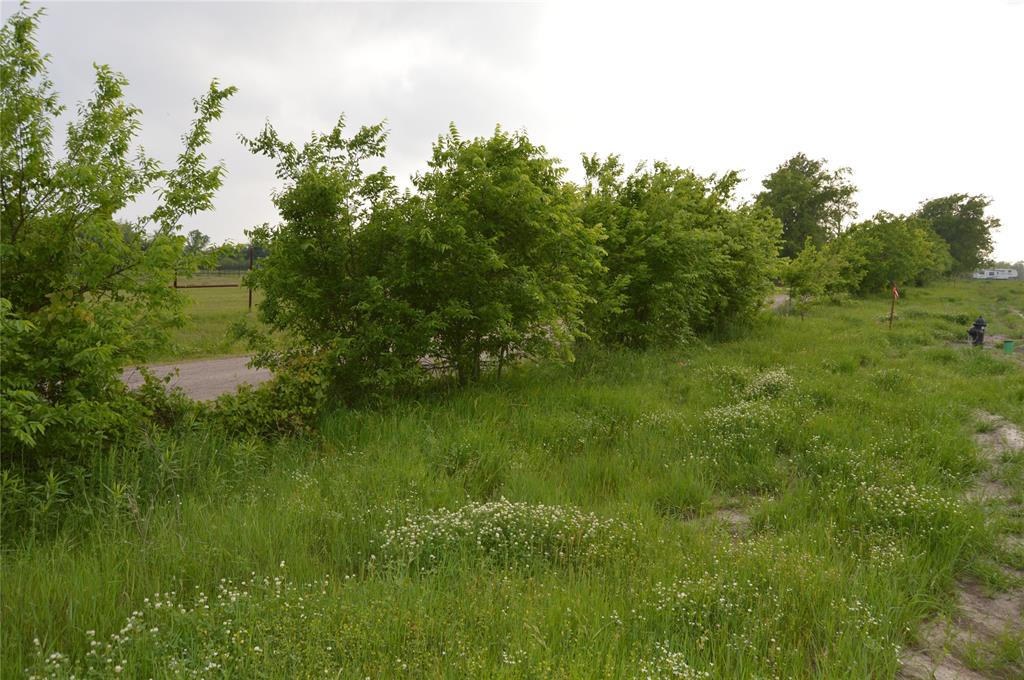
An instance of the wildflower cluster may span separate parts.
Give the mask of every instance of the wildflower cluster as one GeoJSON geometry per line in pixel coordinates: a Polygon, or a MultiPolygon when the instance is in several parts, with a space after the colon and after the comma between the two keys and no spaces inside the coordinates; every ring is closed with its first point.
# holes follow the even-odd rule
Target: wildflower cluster
{"type": "Polygon", "coordinates": [[[862,518],[864,527],[898,529],[914,534],[925,535],[941,535],[949,531],[953,525],[970,521],[961,499],[933,487],[919,486],[911,482],[898,485],[861,484],[853,494],[852,501],[857,504],[855,510],[862,518]]]}
{"type": "Polygon", "coordinates": [[[714,433],[725,436],[732,434],[744,436],[767,429],[781,422],[781,413],[777,407],[769,402],[744,400],[709,409],[705,412],[704,422],[706,427],[714,433]]]}
{"type": "MultiPolygon", "coordinates": [[[[710,667],[713,660],[716,677],[750,676],[752,666],[761,668],[754,677],[785,677],[784,669],[798,667],[806,650],[794,648],[782,642],[796,634],[813,647],[837,649],[841,647],[868,652],[878,665],[898,654],[898,639],[888,620],[849,588],[844,588],[849,576],[831,567],[823,556],[797,552],[781,538],[762,536],[738,546],[728,545],[702,572],[665,583],[655,583],[641,608],[644,625],[671,633],[677,647],[689,653],[688,664],[710,667]]],[[[656,673],[649,664],[645,669],[651,677],[676,677],[667,672],[656,673]]],[[[682,653],[672,657],[682,662],[682,653]]]]}
{"type": "MultiPolygon", "coordinates": [[[[920,484],[909,475],[901,461],[890,458],[877,444],[856,450],[826,445],[813,445],[804,454],[805,470],[820,489],[819,502],[821,509],[834,515],[838,525],[861,533],[868,530],[900,534],[914,537],[940,539],[956,527],[969,531],[974,528],[967,507],[955,493],[937,486],[920,484]]],[[[892,549],[889,557],[897,557],[892,549]]]]}
{"type": "Polygon", "coordinates": [[[58,651],[47,652],[37,643],[37,658],[33,667],[25,670],[28,677],[35,680],[89,677],[149,677],[157,675],[174,678],[251,677],[269,663],[289,664],[289,654],[315,658],[318,666],[336,666],[339,662],[328,643],[321,644],[312,631],[319,630],[327,618],[322,604],[331,584],[329,577],[306,583],[295,582],[285,577],[283,561],[280,574],[239,580],[221,579],[214,592],[208,594],[197,588],[186,597],[175,591],[157,593],[144,599],[140,607],[129,615],[120,629],[105,640],[98,639],[94,630],[87,631],[89,650],[77,660],[58,651]]]}
{"type": "Polygon", "coordinates": [[[910,557],[904,540],[902,540],[891,530],[870,532],[860,532],[854,536],[860,536],[860,555],[855,554],[856,557],[875,571],[893,571],[905,565],[910,557]]]}
{"type": "Polygon", "coordinates": [[[663,679],[682,680],[698,680],[712,677],[709,672],[696,670],[687,663],[685,655],[680,652],[671,650],[668,642],[660,642],[655,645],[655,657],[641,662],[638,669],[637,680],[659,680],[663,679]]]}
{"type": "Polygon", "coordinates": [[[745,399],[754,400],[775,397],[791,389],[796,383],[784,368],[779,367],[760,372],[754,376],[747,385],[743,393],[745,399]]]}
{"type": "Polygon", "coordinates": [[[408,518],[402,525],[386,530],[380,551],[386,561],[411,565],[427,570],[456,555],[475,554],[505,564],[543,559],[559,563],[593,562],[620,554],[636,543],[635,530],[624,522],[613,518],[604,518],[569,507],[515,502],[503,499],[493,502],[468,504],[456,510],[442,509],[434,512],[408,518]]]}
{"type": "Polygon", "coordinates": [[[691,456],[713,465],[738,458],[749,459],[752,454],[759,454],[773,448],[774,441],[785,422],[785,413],[770,401],[739,401],[730,404],[708,409],[695,431],[691,435],[691,445],[696,454],[691,456]]]}

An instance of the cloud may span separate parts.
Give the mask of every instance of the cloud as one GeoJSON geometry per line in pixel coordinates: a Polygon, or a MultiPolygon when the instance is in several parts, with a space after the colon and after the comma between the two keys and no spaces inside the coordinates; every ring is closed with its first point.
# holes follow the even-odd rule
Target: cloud
{"type": "Polygon", "coordinates": [[[908,212],[924,199],[956,192],[986,193],[994,198],[992,209],[1005,225],[997,239],[998,257],[1024,259],[1024,99],[1024,13],[1004,3],[962,3],[957,0],[842,4],[726,0],[718,3],[602,4],[66,3],[51,5],[40,31],[41,46],[53,54],[52,75],[67,104],[89,96],[91,61],[107,62],[130,78],[129,97],[145,111],[141,141],[156,156],[171,162],[192,113],[190,102],[215,76],[240,88],[217,127],[210,156],[225,159],[230,173],[213,212],[190,223],[217,239],[241,239],[243,228],[275,218],[269,194],[275,185],[271,161],[249,155],[237,142],[236,133],[254,134],[268,117],[284,136],[298,141],[331,126],[342,111],[352,126],[388,119],[391,132],[387,164],[400,179],[424,167],[433,140],[454,120],[466,135],[488,134],[496,124],[525,129],[579,176],[579,152],[621,153],[628,165],[643,159],[663,159],[704,172],[744,169],[746,194],[757,192],[760,178],[798,150],[853,169],[863,216],[881,209],[908,212]]]}

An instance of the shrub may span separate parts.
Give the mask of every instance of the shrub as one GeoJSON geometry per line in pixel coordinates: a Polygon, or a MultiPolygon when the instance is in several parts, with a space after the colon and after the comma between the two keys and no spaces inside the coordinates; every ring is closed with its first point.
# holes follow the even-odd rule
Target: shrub
{"type": "Polygon", "coordinates": [[[826,246],[818,248],[808,239],[804,247],[795,258],[787,262],[782,273],[782,280],[788,289],[791,304],[802,315],[810,305],[828,295],[835,295],[844,287],[841,276],[842,264],[833,249],[826,246]]]}
{"type": "Polygon", "coordinates": [[[573,214],[573,194],[560,180],[564,170],[523,134],[508,134],[498,129],[491,138],[463,141],[454,128],[436,144],[429,172],[414,179],[419,193],[398,198],[391,178],[382,170],[366,176],[360,164],[383,154],[386,135],[381,125],[364,128],[346,140],[342,120],[329,135],[317,135],[301,149],[282,141],[270,126],[248,143],[252,150],[278,159],[278,174],[287,184],[275,197],[283,223],[255,230],[254,240],[271,252],[249,280],[266,292],[260,310],[270,327],[288,332],[305,354],[318,356],[333,392],[352,399],[406,388],[423,378],[423,360],[438,360],[464,383],[480,376],[483,359],[568,354],[586,297],[583,277],[600,266],[596,230],[585,228],[573,214]]]}
{"type": "Polygon", "coordinates": [[[893,285],[922,284],[948,271],[953,266],[948,246],[931,228],[926,220],[880,212],[872,219],[854,225],[830,245],[838,259],[845,263],[845,272],[841,277],[851,291],[863,294],[880,292],[893,285]]]}
{"type": "MultiPolygon", "coordinates": [[[[285,332],[306,361],[317,361],[331,390],[349,399],[385,388],[394,388],[414,382],[422,372],[417,362],[426,352],[430,331],[420,312],[395,293],[390,263],[396,242],[383,217],[396,192],[391,177],[382,169],[367,175],[361,166],[383,155],[387,135],[382,125],[364,127],[347,139],[343,117],[328,134],[315,134],[301,149],[281,139],[269,124],[256,138],[244,140],[252,151],[277,160],[277,175],[286,184],[273,198],[283,220],[275,227],[265,225],[252,232],[253,242],[270,253],[249,277],[249,283],[265,292],[259,310],[268,327],[285,332]]],[[[281,374],[294,355],[263,354],[260,361],[281,374]]],[[[276,388],[255,391],[244,399],[268,397],[276,388]]]]}
{"type": "Polygon", "coordinates": [[[265,363],[273,363],[276,372],[273,379],[257,386],[241,385],[235,392],[222,395],[206,408],[205,415],[209,422],[231,436],[273,437],[311,431],[324,408],[327,398],[330,368],[321,356],[300,351],[284,353],[265,363]]]}
{"type": "Polygon", "coordinates": [[[509,357],[571,357],[571,344],[580,329],[583,306],[589,299],[586,280],[601,268],[597,228],[585,226],[575,214],[575,192],[561,180],[565,170],[523,133],[507,133],[498,128],[491,137],[464,141],[454,127],[435,144],[428,172],[414,180],[419,193],[404,203],[402,286],[407,299],[428,319],[431,330],[430,354],[444,360],[456,373],[460,384],[479,377],[485,357],[499,364],[509,357]]]}
{"type": "Polygon", "coordinates": [[[616,155],[603,160],[584,156],[587,180],[582,190],[581,219],[591,227],[601,226],[605,232],[606,270],[591,283],[595,301],[587,310],[586,333],[606,343],[638,347],[678,344],[702,333],[749,320],[763,305],[775,267],[780,224],[766,209],[746,205],[732,210],[729,205],[739,178],[736,173],[704,178],[689,171],[656,162],[651,170],[640,168],[623,179],[623,169],[616,155]]]}
{"type": "Polygon", "coordinates": [[[197,118],[184,138],[176,169],[165,170],[133,146],[141,111],[124,101],[125,78],[104,65],[95,67],[96,89],[68,127],[63,158],[56,158],[52,149],[52,126],[63,110],[47,76],[47,57],[39,52],[34,39],[40,14],[21,9],[10,16],[0,32],[2,87],[0,129],[3,151],[0,157],[0,269],[3,275],[2,330],[3,465],[16,461],[37,469],[90,449],[106,447],[124,436],[143,414],[118,379],[122,364],[142,358],[167,341],[166,328],[180,318],[181,300],[169,284],[176,269],[189,266],[182,259],[181,217],[209,208],[224,171],[220,164],[207,168],[202,149],[209,139],[209,127],[234,89],[213,85],[195,104],[197,118]],[[161,198],[153,212],[127,225],[113,216],[141,195],[157,191],[161,198]]]}

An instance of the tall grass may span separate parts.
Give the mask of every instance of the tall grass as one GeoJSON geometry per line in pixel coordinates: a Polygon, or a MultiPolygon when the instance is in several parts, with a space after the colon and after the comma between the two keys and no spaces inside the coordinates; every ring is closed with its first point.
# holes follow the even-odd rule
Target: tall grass
{"type": "Polygon", "coordinates": [[[1020,285],[960,283],[906,293],[892,331],[883,326],[884,300],[816,308],[805,318],[771,316],[740,337],[677,351],[640,354],[585,350],[573,366],[520,366],[498,381],[375,410],[333,412],[315,437],[270,443],[224,441],[190,428],[97,463],[87,489],[50,511],[53,518],[4,536],[2,595],[4,674],[81,675],[261,677],[892,677],[920,619],[946,606],[956,576],[996,574],[998,532],[1015,526],[1012,519],[988,515],[961,495],[985,464],[973,448],[974,411],[981,408],[1024,424],[1024,373],[1018,359],[956,343],[966,329],[958,315],[986,315],[992,332],[1024,336],[1024,289],[1020,285]]]}

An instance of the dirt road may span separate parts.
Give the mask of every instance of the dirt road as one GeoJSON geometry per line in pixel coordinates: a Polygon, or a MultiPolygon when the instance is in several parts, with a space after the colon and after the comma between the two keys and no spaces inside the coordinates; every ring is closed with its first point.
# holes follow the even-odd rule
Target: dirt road
{"type": "MultiPolygon", "coordinates": [[[[169,384],[182,388],[191,398],[198,400],[211,400],[222,394],[233,391],[240,384],[257,384],[270,380],[271,374],[267,369],[254,369],[247,367],[249,356],[240,356],[187,362],[176,364],[154,365],[148,366],[155,375],[162,377],[178,370],[178,375],[169,384]]],[[[128,368],[122,374],[122,379],[130,388],[134,389],[142,384],[142,377],[135,368],[128,368]]],[[[785,294],[776,294],[766,301],[772,310],[779,310],[790,298],[785,294]]]]}
{"type": "MultiPolygon", "coordinates": [[[[241,356],[216,359],[200,360],[176,364],[152,365],[148,367],[155,375],[162,377],[172,373],[177,369],[179,374],[171,380],[170,385],[182,388],[187,395],[196,400],[211,400],[222,394],[233,391],[241,384],[258,384],[270,379],[271,373],[265,369],[254,369],[247,366],[249,356],[241,356]]],[[[143,381],[140,373],[134,367],[123,370],[122,379],[132,390],[141,385],[143,381]]]]}
{"type": "Polygon", "coordinates": [[[776,294],[771,297],[769,301],[771,310],[778,310],[789,301],[789,294],[776,294]]]}

